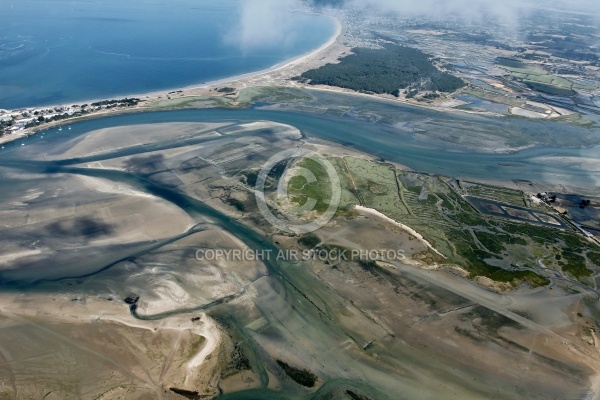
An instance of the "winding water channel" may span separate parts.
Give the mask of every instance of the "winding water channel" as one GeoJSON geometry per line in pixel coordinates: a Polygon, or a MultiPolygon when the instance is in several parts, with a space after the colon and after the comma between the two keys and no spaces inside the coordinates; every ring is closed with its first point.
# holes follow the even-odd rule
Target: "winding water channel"
{"type": "MultiPolygon", "coordinates": [[[[0,166],[8,171],[41,174],[77,174],[102,178],[127,184],[140,191],[162,198],[188,213],[199,225],[181,235],[133,249],[128,254],[104,255],[95,273],[81,275],[71,274],[53,280],[90,277],[125,259],[147,253],[190,234],[216,226],[234,235],[252,250],[278,250],[275,244],[238,221],[189,196],[130,172],[76,167],[77,164],[197,144],[210,139],[189,139],[154,145],[141,145],[104,154],[59,161],[32,161],[23,156],[23,150],[33,143],[54,145],[98,129],[126,125],[172,122],[219,122],[227,120],[238,122],[267,120],[295,126],[306,136],[334,141],[374,155],[383,159],[396,162],[422,172],[459,177],[465,179],[529,180],[554,184],[566,183],[583,187],[596,187],[599,179],[595,172],[582,169],[575,165],[556,165],[551,162],[539,161],[540,157],[561,155],[569,157],[598,158],[598,148],[561,150],[550,148],[534,148],[510,154],[487,154],[462,151],[458,148],[420,142],[386,125],[345,118],[289,112],[250,109],[237,111],[217,110],[192,110],[145,113],[117,116],[73,124],[72,129],[59,132],[55,129],[8,145],[0,152],[0,166]]],[[[376,398],[399,398],[395,395],[387,396],[399,385],[405,385],[407,398],[427,398],[420,388],[411,388],[414,376],[398,377],[348,351],[330,352],[347,340],[363,347],[363,339],[341,325],[332,311],[340,300],[318,284],[307,270],[289,262],[265,259],[269,280],[265,285],[263,296],[256,299],[256,305],[274,329],[260,335],[295,341],[297,332],[301,332],[303,343],[312,343],[311,353],[316,362],[332,372],[326,384],[316,393],[293,393],[292,389],[284,387],[281,393],[267,389],[270,379],[263,364],[268,362],[263,350],[256,344],[257,336],[246,327],[243,316],[236,314],[235,307],[229,308],[227,303],[237,296],[231,295],[194,308],[171,311],[155,315],[144,315],[132,308],[133,316],[140,319],[160,319],[176,314],[205,310],[223,321],[230,321],[237,338],[246,344],[251,364],[260,376],[262,389],[221,396],[225,399],[244,399],[319,398],[334,390],[354,387],[376,398]]],[[[391,354],[422,371],[428,370],[428,359],[420,359],[418,351],[399,346],[388,350],[391,354]]],[[[18,279],[5,272],[0,278],[5,289],[19,287],[18,279]]],[[[48,281],[29,276],[26,280],[41,289],[48,281]]],[[[434,379],[444,382],[446,371],[439,371],[434,379]]]]}

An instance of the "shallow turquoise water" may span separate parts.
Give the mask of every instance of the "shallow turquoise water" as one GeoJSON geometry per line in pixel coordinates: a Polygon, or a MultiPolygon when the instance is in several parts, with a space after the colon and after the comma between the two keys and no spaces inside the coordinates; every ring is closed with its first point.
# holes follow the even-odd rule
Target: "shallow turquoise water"
{"type": "Polygon", "coordinates": [[[242,0],[177,0],[168,2],[155,0],[114,0],[92,1],[43,0],[16,1],[0,0],[0,108],[15,108],[38,105],[56,104],[175,88],[209,81],[268,68],[287,59],[306,53],[326,42],[336,28],[328,17],[291,12],[280,12],[286,25],[269,27],[252,25],[246,28],[245,45],[240,42],[242,0]],[[266,44],[261,46],[253,46],[253,35],[266,44]]]}
{"type": "MultiPolygon", "coordinates": [[[[31,144],[41,145],[40,150],[45,146],[98,129],[116,126],[168,122],[208,122],[228,120],[249,122],[259,120],[269,120],[294,126],[307,136],[337,142],[383,159],[405,165],[417,171],[464,179],[487,180],[526,180],[553,185],[563,185],[593,192],[599,185],[598,172],[580,167],[576,162],[556,163],[556,157],[566,157],[572,159],[599,159],[600,147],[584,149],[563,149],[548,147],[536,147],[509,154],[495,154],[474,152],[452,145],[420,141],[402,131],[380,123],[372,123],[350,118],[291,112],[261,110],[257,109],[233,110],[209,109],[154,112],[115,116],[73,124],[72,129],[59,132],[54,128],[43,136],[37,135],[7,144],[0,152],[3,160],[22,160],[20,150],[31,144]]],[[[471,118],[491,126],[501,121],[496,117],[475,117],[449,114],[402,105],[394,105],[396,113],[404,113],[417,121],[439,118],[466,123],[471,118]]],[[[513,122],[524,130],[544,129],[544,122],[522,119],[513,122]]],[[[95,161],[95,156],[65,162],[69,164],[95,161]]],[[[118,151],[111,156],[116,157],[127,155],[125,151],[118,151]]]]}

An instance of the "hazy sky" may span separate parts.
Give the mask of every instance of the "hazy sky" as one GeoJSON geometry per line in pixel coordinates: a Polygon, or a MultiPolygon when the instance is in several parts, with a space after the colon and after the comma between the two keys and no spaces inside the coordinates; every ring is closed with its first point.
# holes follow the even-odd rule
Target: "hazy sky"
{"type": "Polygon", "coordinates": [[[297,6],[297,0],[242,0],[239,15],[239,23],[228,35],[226,39],[228,42],[236,44],[245,49],[256,48],[266,48],[285,45],[293,41],[295,32],[289,10],[297,6]]]}
{"type": "Polygon", "coordinates": [[[350,0],[350,4],[354,6],[363,7],[374,12],[378,11],[389,12],[390,10],[406,16],[413,15],[423,15],[435,18],[447,16],[451,14],[459,16],[469,23],[478,23],[483,22],[491,18],[496,18],[500,20],[511,29],[515,29],[518,25],[519,16],[526,12],[522,6],[523,0],[448,0],[377,0],[350,0]]]}
{"type": "Polygon", "coordinates": [[[388,11],[392,10],[407,14],[419,13],[423,14],[444,15],[450,12],[457,13],[464,16],[475,15],[486,13],[492,13],[499,16],[506,15],[512,15],[515,11],[519,11],[529,9],[533,6],[538,6],[542,8],[549,6],[567,9],[593,11],[600,13],[600,5],[597,0],[548,0],[544,1],[538,0],[345,0],[347,4],[358,7],[363,7],[370,10],[384,10],[388,11]]]}
{"type": "Polygon", "coordinates": [[[584,11],[600,14],[600,0],[548,0],[544,1],[536,0],[345,0],[351,6],[363,8],[372,12],[396,12],[404,16],[421,15],[433,17],[444,17],[451,14],[471,23],[484,23],[491,18],[504,25],[509,31],[517,31],[520,18],[541,9],[549,7],[571,11],[584,11]]]}
{"type": "MultiPolygon", "coordinates": [[[[572,11],[591,11],[600,15],[600,0],[547,0],[543,2],[539,0],[345,0],[348,6],[361,8],[370,13],[384,13],[396,12],[401,15],[408,16],[422,15],[432,17],[444,17],[451,14],[463,18],[466,23],[484,23],[492,19],[502,24],[505,28],[506,33],[518,33],[520,18],[534,12],[539,8],[550,7],[572,11]]],[[[229,42],[237,44],[243,48],[271,47],[275,45],[280,46],[292,41],[294,32],[290,16],[286,11],[298,7],[302,3],[306,4],[312,0],[242,0],[239,16],[239,22],[226,38],[229,42]]]]}

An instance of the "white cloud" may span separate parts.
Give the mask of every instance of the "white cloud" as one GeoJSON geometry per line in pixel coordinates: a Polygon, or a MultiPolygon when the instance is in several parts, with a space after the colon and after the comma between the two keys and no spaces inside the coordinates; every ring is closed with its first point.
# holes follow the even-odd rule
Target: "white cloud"
{"type": "Polygon", "coordinates": [[[561,10],[573,12],[584,12],[599,15],[598,0],[548,0],[544,2],[537,0],[347,0],[347,5],[368,10],[373,13],[385,13],[394,12],[406,16],[428,16],[434,18],[441,18],[451,16],[460,18],[467,23],[483,24],[492,20],[504,26],[507,31],[514,33],[518,31],[522,17],[540,10],[551,8],[555,10],[561,10]]]}
{"type": "Polygon", "coordinates": [[[525,2],[521,0],[504,0],[500,1],[494,0],[350,0],[350,4],[357,7],[364,7],[382,12],[394,11],[408,16],[413,15],[420,15],[434,17],[445,17],[451,15],[459,16],[469,22],[481,22],[488,18],[500,18],[506,23],[514,21],[527,7],[525,2]]]}
{"type": "Polygon", "coordinates": [[[357,7],[361,7],[383,11],[395,11],[410,14],[429,14],[435,16],[443,16],[449,13],[455,13],[464,16],[480,16],[484,14],[492,14],[498,16],[511,16],[534,7],[542,9],[548,7],[554,7],[566,10],[581,11],[600,13],[597,0],[548,0],[543,2],[539,0],[425,0],[346,0],[347,3],[357,7]]]}
{"type": "MultiPolygon", "coordinates": [[[[514,34],[518,33],[522,17],[542,9],[567,10],[572,12],[585,11],[600,15],[600,10],[597,6],[597,0],[547,0],[543,3],[539,0],[345,0],[348,6],[363,9],[365,13],[385,13],[395,12],[404,16],[427,16],[433,18],[444,18],[450,16],[461,18],[465,23],[484,24],[492,21],[503,26],[505,33],[514,34]]],[[[239,0],[240,4],[237,23],[231,28],[225,38],[228,44],[238,46],[244,50],[278,48],[294,45],[302,31],[297,21],[289,12],[302,4],[306,4],[306,0],[239,0]]]]}
{"type": "Polygon", "coordinates": [[[289,11],[298,5],[297,0],[243,0],[240,7],[238,24],[230,31],[226,37],[227,43],[239,46],[243,49],[266,48],[289,46],[294,42],[298,33],[293,18],[289,11]]]}

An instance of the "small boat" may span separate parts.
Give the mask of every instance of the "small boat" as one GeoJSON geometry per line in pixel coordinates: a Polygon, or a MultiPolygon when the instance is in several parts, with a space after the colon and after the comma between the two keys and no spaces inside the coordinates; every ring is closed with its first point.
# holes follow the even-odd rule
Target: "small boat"
{"type": "Polygon", "coordinates": [[[21,142],[21,146],[24,146],[26,144],[22,143],[21,142]]]}
{"type": "Polygon", "coordinates": [[[71,130],[71,126],[70,127],[69,125],[68,130],[71,130]]]}
{"type": "Polygon", "coordinates": [[[62,127],[63,126],[59,127],[58,131],[62,131],[62,127]]]}

